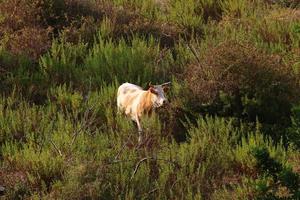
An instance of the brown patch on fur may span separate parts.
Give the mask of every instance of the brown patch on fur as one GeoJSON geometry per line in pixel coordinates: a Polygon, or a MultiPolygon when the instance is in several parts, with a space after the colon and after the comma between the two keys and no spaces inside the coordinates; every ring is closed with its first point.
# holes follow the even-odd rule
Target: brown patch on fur
{"type": "Polygon", "coordinates": [[[137,97],[139,95],[137,92],[136,94],[128,95],[128,96],[123,103],[124,108],[127,108],[131,106],[133,102],[137,97]]]}
{"type": "Polygon", "coordinates": [[[138,109],[138,113],[145,113],[150,114],[152,110],[153,104],[151,98],[152,100],[152,95],[153,95],[150,90],[149,90],[145,92],[144,93],[141,98],[140,101],[140,103],[138,109]]]}

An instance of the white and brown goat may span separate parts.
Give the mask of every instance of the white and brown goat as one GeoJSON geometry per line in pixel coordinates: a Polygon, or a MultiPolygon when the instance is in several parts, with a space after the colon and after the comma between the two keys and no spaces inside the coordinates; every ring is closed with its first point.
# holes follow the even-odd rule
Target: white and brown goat
{"type": "Polygon", "coordinates": [[[140,87],[136,85],[129,83],[124,83],[118,88],[117,99],[118,112],[124,112],[128,116],[134,121],[136,122],[138,128],[139,136],[139,142],[141,141],[142,135],[141,137],[142,129],[140,122],[140,118],[145,114],[151,113],[154,108],[162,107],[161,106],[168,101],[167,100],[164,93],[169,88],[170,82],[159,85],[149,85],[149,90],[144,90],[140,87]]]}

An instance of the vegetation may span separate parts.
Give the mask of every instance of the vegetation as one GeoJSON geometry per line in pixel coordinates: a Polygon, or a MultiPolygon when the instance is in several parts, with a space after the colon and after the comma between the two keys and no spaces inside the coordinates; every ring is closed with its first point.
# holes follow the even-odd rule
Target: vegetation
{"type": "Polygon", "coordinates": [[[300,32],[300,2],[295,0],[266,1],[262,0],[95,0],[0,0],[0,186],[6,190],[0,193],[0,198],[9,199],[253,199],[300,199],[300,194],[300,32]],[[131,82],[146,88],[149,82],[158,84],[172,80],[172,87],[167,95],[170,102],[152,115],[143,119],[144,135],[142,143],[138,143],[137,129],[129,119],[117,113],[116,102],[116,90],[122,82],[131,82]]]}

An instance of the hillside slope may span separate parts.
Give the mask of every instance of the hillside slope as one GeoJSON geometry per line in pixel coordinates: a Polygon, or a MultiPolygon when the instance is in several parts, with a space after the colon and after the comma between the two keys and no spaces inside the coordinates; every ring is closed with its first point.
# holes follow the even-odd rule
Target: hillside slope
{"type": "Polygon", "coordinates": [[[142,0],[0,0],[0,186],[5,191],[0,193],[0,199],[210,199],[300,199],[300,84],[299,80],[300,54],[300,0],[292,0],[142,0]],[[172,88],[167,94],[170,103],[142,121],[145,132],[142,144],[138,144],[138,134],[135,125],[127,118],[117,113],[116,96],[118,86],[124,82],[131,82],[146,89],[149,82],[158,84],[172,81],[172,88]]]}

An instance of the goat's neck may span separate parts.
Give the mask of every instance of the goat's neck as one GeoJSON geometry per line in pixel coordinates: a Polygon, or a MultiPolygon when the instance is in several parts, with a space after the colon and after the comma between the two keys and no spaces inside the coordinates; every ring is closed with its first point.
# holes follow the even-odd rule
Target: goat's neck
{"type": "Polygon", "coordinates": [[[149,91],[145,91],[142,95],[140,104],[139,109],[141,113],[147,113],[151,112],[153,107],[152,96],[153,94],[148,90],[149,91]]]}

